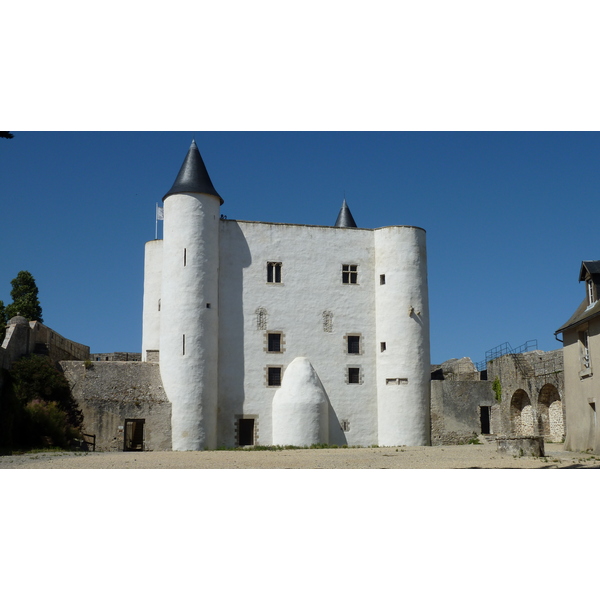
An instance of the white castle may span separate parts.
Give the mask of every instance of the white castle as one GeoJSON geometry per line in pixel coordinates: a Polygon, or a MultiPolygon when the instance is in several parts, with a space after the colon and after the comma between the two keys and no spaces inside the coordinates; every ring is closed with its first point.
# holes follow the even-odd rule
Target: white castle
{"type": "Polygon", "coordinates": [[[428,445],[430,441],[430,373],[429,322],[425,231],[419,227],[393,226],[376,229],[357,228],[345,200],[334,227],[230,220],[219,217],[222,200],[212,183],[196,145],[193,141],[175,182],[164,198],[164,239],[147,242],[145,250],[142,361],[159,362],[164,390],[172,405],[172,450],[197,450],[248,445],[296,445],[327,444],[369,446],[428,445]]]}

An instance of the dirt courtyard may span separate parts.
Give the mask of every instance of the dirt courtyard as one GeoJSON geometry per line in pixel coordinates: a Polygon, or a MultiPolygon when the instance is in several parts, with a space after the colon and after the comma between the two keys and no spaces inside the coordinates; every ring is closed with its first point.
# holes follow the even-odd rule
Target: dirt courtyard
{"type": "Polygon", "coordinates": [[[545,444],[546,457],[541,458],[512,456],[498,452],[494,442],[479,445],[409,447],[268,450],[254,451],[248,450],[189,452],[53,452],[0,456],[0,469],[534,469],[563,468],[600,468],[600,457],[589,453],[565,451],[562,444],[545,444]]]}

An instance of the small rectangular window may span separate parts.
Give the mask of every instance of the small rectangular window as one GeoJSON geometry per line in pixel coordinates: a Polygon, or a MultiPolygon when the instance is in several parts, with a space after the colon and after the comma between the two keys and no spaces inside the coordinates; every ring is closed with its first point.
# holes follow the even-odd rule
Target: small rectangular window
{"type": "Polygon", "coordinates": [[[356,367],[349,367],[348,370],[348,383],[351,384],[359,384],[360,382],[360,368],[356,367]]]}
{"type": "Polygon", "coordinates": [[[405,378],[387,378],[386,381],[386,385],[407,385],[409,379],[405,378]]]}
{"type": "Polygon", "coordinates": [[[267,375],[268,379],[268,387],[281,387],[281,371],[282,371],[281,367],[268,367],[267,375]]]}
{"type": "Polygon", "coordinates": [[[281,341],[282,333],[268,333],[268,352],[274,352],[278,353],[282,351],[281,348],[281,341]]]}
{"type": "Polygon", "coordinates": [[[385,274],[380,274],[380,285],[384,285],[386,282],[386,278],[385,274]]]}
{"type": "Polygon", "coordinates": [[[588,300],[588,304],[592,304],[596,301],[595,294],[594,284],[592,280],[593,279],[588,279],[587,282],[588,300]]]}
{"type": "Polygon", "coordinates": [[[340,422],[341,429],[346,432],[350,430],[350,427],[349,420],[343,419],[340,422]]]}
{"type": "Polygon", "coordinates": [[[344,264],[342,267],[342,280],[343,284],[357,284],[357,275],[358,265],[344,264]]]}
{"type": "Polygon", "coordinates": [[[360,354],[360,335],[347,335],[347,354],[360,354]]]}
{"type": "Polygon", "coordinates": [[[182,337],[182,354],[185,355],[186,348],[185,345],[185,333],[182,337]]]}
{"type": "Polygon", "coordinates": [[[183,253],[183,264],[184,268],[186,266],[187,258],[187,250],[188,249],[184,248],[183,253]]]}
{"type": "Polygon", "coordinates": [[[282,263],[278,262],[267,262],[267,283],[281,283],[282,263]]]}
{"type": "Polygon", "coordinates": [[[382,352],[386,351],[386,342],[381,342],[380,345],[380,351],[382,352]]]}

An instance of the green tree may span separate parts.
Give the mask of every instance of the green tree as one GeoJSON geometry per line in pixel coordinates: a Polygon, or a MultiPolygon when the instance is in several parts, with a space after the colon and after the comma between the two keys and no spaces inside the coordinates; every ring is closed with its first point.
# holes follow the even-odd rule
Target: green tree
{"type": "Polygon", "coordinates": [[[15,279],[11,281],[12,286],[11,295],[13,302],[6,307],[6,317],[9,319],[19,314],[31,321],[43,322],[42,315],[42,310],[38,298],[38,289],[34,279],[30,272],[26,271],[20,271],[15,279]]]}

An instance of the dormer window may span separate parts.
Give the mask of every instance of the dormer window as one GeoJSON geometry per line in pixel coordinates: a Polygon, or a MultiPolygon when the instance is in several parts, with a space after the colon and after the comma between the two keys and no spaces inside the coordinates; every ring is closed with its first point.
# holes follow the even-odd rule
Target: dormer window
{"type": "Polygon", "coordinates": [[[588,305],[589,305],[593,304],[596,300],[596,292],[594,283],[592,279],[588,278],[586,282],[587,286],[587,291],[588,305]]]}

